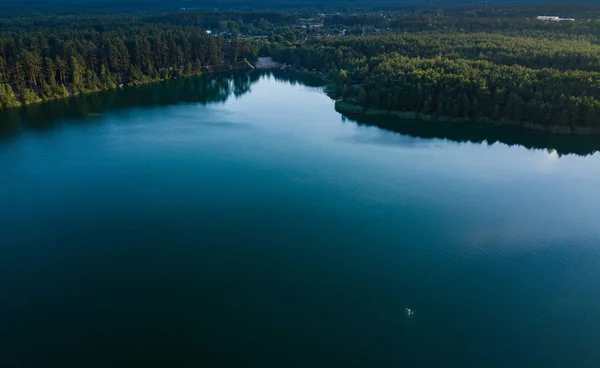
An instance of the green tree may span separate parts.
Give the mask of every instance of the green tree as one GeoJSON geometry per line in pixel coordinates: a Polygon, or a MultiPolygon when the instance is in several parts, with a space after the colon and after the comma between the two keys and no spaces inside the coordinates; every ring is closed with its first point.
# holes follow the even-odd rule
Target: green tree
{"type": "Polygon", "coordinates": [[[19,106],[20,104],[18,100],[15,96],[11,86],[9,84],[1,83],[0,86],[0,107],[4,108],[13,107],[19,106]]]}

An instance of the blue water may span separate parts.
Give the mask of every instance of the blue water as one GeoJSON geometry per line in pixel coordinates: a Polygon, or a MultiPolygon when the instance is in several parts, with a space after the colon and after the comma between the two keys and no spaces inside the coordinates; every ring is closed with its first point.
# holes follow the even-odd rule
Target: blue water
{"type": "MultiPolygon", "coordinates": [[[[340,116],[321,88],[270,76],[254,75],[198,79],[129,89],[6,112],[0,119],[4,134],[0,142],[0,359],[4,367],[197,367],[201,366],[278,367],[600,367],[600,155],[592,151],[580,156],[552,148],[552,136],[534,136],[541,149],[444,137],[426,138],[401,134],[402,122],[388,121],[398,132],[358,123],[340,116]],[[415,309],[414,319],[406,316],[405,307],[415,309]]],[[[508,130],[517,142],[529,133],[508,130]]]]}

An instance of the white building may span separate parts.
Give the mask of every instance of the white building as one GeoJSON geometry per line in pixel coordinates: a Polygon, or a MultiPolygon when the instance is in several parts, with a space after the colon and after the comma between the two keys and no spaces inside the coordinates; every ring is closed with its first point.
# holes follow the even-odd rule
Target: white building
{"type": "Polygon", "coordinates": [[[544,21],[552,21],[556,22],[563,21],[573,21],[576,19],[570,18],[561,18],[557,16],[539,16],[538,15],[537,20],[544,21]]]}
{"type": "Polygon", "coordinates": [[[557,16],[539,16],[538,15],[537,20],[544,21],[558,21],[561,19],[557,16]]]}

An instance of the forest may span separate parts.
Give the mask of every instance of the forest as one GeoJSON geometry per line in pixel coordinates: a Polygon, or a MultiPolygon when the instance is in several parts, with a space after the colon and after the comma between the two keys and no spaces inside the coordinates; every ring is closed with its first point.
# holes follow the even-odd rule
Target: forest
{"type": "Polygon", "coordinates": [[[323,14],[313,10],[291,11],[252,10],[153,12],[141,13],[11,16],[0,19],[0,107],[11,107],[95,91],[111,89],[127,84],[137,84],[202,74],[213,70],[234,68],[246,58],[252,60],[259,56],[270,56],[296,70],[313,70],[329,82],[328,93],[354,111],[386,111],[417,119],[497,122],[565,133],[600,133],[600,14],[596,6],[570,8],[573,13],[597,18],[562,22],[540,22],[529,14],[535,14],[530,7],[508,8],[504,5],[486,8],[477,6],[418,10],[410,8],[397,11],[323,14]]]}
{"type": "MultiPolygon", "coordinates": [[[[494,19],[485,23],[486,31],[469,31],[484,25],[479,18],[458,22],[455,17],[441,16],[428,19],[428,27],[413,27],[414,24],[423,24],[422,17],[409,18],[406,26],[366,34],[367,26],[363,26],[363,34],[331,37],[308,41],[301,45],[278,45],[270,51],[278,60],[324,73],[331,83],[329,92],[333,97],[346,103],[337,105],[344,112],[391,112],[410,119],[491,122],[523,126],[531,128],[563,133],[600,133],[600,70],[599,21],[569,22],[552,24],[520,19],[494,19]]],[[[357,16],[359,25],[364,16],[357,16]]],[[[398,20],[386,20],[388,25],[398,20]]]]}
{"type": "MultiPolygon", "coordinates": [[[[246,58],[254,59],[259,51],[254,43],[233,37],[209,34],[201,27],[172,26],[161,23],[120,16],[87,17],[63,17],[12,19],[0,21],[0,107],[10,107],[88,92],[111,89],[124,84],[135,84],[201,74],[207,68],[236,64],[246,58]]],[[[208,17],[206,23],[212,22],[212,18],[208,17]]]]}

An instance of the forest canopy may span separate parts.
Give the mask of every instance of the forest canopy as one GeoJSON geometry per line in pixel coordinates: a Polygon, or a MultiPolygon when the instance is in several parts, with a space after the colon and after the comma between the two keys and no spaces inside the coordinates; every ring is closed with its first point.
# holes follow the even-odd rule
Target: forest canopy
{"type": "MultiPolygon", "coordinates": [[[[167,13],[160,12],[18,16],[0,18],[0,107],[10,107],[132,84],[197,75],[207,71],[245,66],[244,59],[253,60],[261,55],[269,56],[298,70],[314,70],[330,81],[329,92],[333,97],[363,109],[399,112],[416,118],[464,121],[489,121],[524,125],[568,133],[600,133],[600,11],[596,18],[559,22],[542,22],[530,16],[535,9],[527,5],[511,8],[500,5],[486,7],[453,3],[454,8],[405,8],[399,11],[344,13],[333,12],[326,14],[311,10],[293,11],[254,10],[250,11],[202,11],[190,9],[167,13]]],[[[594,6],[572,6],[569,11],[592,16],[598,9],[594,6]]]]}
{"type": "Polygon", "coordinates": [[[310,40],[300,45],[278,45],[271,51],[279,60],[301,67],[318,70],[327,74],[332,84],[329,90],[333,97],[347,102],[346,111],[378,110],[399,113],[402,117],[458,121],[498,122],[566,133],[600,133],[600,20],[546,23],[531,19],[513,18],[483,19],[444,15],[436,16],[412,16],[390,17],[355,15],[337,15],[324,21],[330,28],[345,23],[344,34],[310,40]],[[384,22],[386,29],[375,27],[374,17],[384,22]]]}
{"type": "MultiPolygon", "coordinates": [[[[87,92],[115,88],[121,84],[146,82],[200,74],[206,68],[224,65],[234,65],[246,58],[254,59],[258,52],[256,44],[233,36],[210,34],[202,27],[173,27],[166,24],[157,24],[123,16],[75,17],[62,17],[13,19],[0,24],[0,107],[10,107],[87,92]]],[[[207,17],[206,23],[211,23],[211,17],[207,17]]],[[[265,19],[261,13],[257,19],[265,19]]]]}

